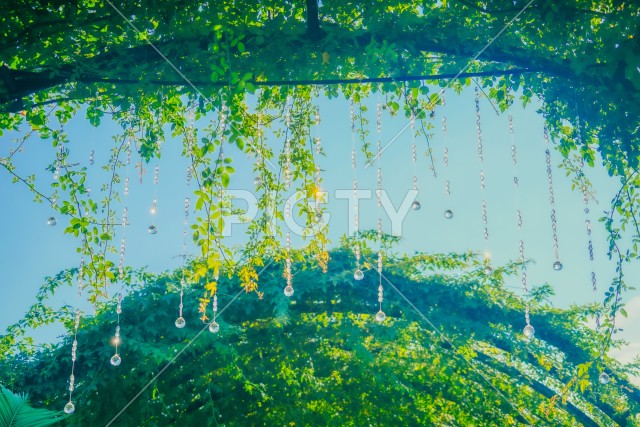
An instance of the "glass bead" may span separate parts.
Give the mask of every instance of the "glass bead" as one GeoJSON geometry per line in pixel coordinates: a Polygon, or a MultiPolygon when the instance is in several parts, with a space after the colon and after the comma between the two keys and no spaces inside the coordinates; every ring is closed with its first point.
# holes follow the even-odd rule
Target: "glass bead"
{"type": "Polygon", "coordinates": [[[610,381],[610,377],[607,373],[603,372],[602,372],[599,377],[598,380],[600,384],[605,385],[609,383],[610,381]]]}
{"type": "Polygon", "coordinates": [[[216,322],[214,321],[209,324],[209,331],[212,333],[217,333],[220,329],[220,325],[216,322]]]}
{"type": "Polygon", "coordinates": [[[64,412],[69,415],[74,413],[75,411],[75,406],[72,401],[69,401],[64,407],[64,412]]]}
{"type": "Polygon", "coordinates": [[[57,223],[57,221],[55,217],[52,216],[47,219],[47,225],[51,226],[55,226],[57,223]]]}
{"type": "Polygon", "coordinates": [[[524,334],[526,338],[533,338],[534,334],[535,334],[535,330],[533,326],[529,324],[527,324],[523,330],[523,334],[524,334]]]}
{"type": "Polygon", "coordinates": [[[178,317],[175,322],[175,326],[179,329],[181,329],[185,327],[186,323],[185,319],[182,317],[178,317]]]}
{"type": "Polygon", "coordinates": [[[148,233],[153,235],[156,234],[157,234],[157,227],[154,225],[152,225],[148,227],[148,233]]]}
{"type": "Polygon", "coordinates": [[[555,263],[554,261],[553,268],[554,270],[559,271],[563,269],[563,264],[561,262],[557,261],[555,263]]]}
{"type": "Polygon", "coordinates": [[[363,280],[364,276],[364,274],[361,269],[357,269],[354,273],[354,279],[358,281],[363,280]]]}
{"type": "Polygon", "coordinates": [[[376,313],[375,318],[375,320],[378,322],[383,322],[386,318],[386,314],[381,310],[380,310],[376,313]]]}
{"type": "Polygon", "coordinates": [[[117,315],[118,314],[121,314],[122,312],[122,311],[121,307],[118,306],[116,310],[117,315]]]}
{"type": "Polygon", "coordinates": [[[413,210],[419,210],[421,209],[421,205],[420,202],[416,201],[414,201],[411,206],[413,210]]]}
{"type": "Polygon", "coordinates": [[[288,297],[290,297],[294,294],[294,290],[292,286],[289,285],[285,287],[284,291],[284,295],[288,297]]]}
{"type": "Polygon", "coordinates": [[[111,365],[115,366],[119,366],[121,363],[121,357],[117,354],[113,355],[110,360],[111,365]]]}
{"type": "Polygon", "coordinates": [[[484,269],[484,271],[485,275],[489,275],[493,274],[494,270],[491,266],[486,266],[484,269]]]}
{"type": "Polygon", "coordinates": [[[446,219],[450,219],[453,218],[453,214],[452,210],[446,210],[444,213],[444,215],[446,219]]]}

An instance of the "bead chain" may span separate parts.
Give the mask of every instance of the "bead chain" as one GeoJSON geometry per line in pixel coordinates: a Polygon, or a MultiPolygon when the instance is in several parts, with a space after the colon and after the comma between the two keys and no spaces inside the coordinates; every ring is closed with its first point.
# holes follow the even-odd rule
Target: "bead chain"
{"type": "MultiPolygon", "coordinates": [[[[221,107],[221,116],[220,120],[221,124],[221,129],[220,136],[221,142],[219,154],[219,159],[221,164],[224,164],[225,159],[224,144],[226,141],[225,128],[226,130],[226,122],[229,112],[229,110],[224,101],[221,107]]],[[[222,215],[226,194],[225,188],[220,184],[218,184],[218,209],[222,215]]],[[[223,229],[219,228],[215,237],[215,243],[216,249],[220,254],[220,247],[222,243],[222,237],[223,229]]]]}
{"type": "MultiPolygon", "coordinates": [[[[122,218],[122,234],[120,250],[120,255],[118,267],[119,278],[124,281],[124,265],[126,250],[126,231],[128,224],[128,207],[125,205],[123,209],[122,218]]],[[[120,341],[120,315],[122,311],[121,300],[122,302],[122,294],[116,296],[117,300],[117,304],[116,308],[117,320],[113,342],[115,346],[115,353],[110,361],[113,366],[118,366],[121,362],[121,358],[118,352],[118,348],[120,341]]],[[[124,182],[124,195],[128,197],[129,191],[129,167],[131,159],[131,141],[128,137],[126,147],[126,154],[127,156],[125,161],[126,169],[126,176],[124,182]]]]}
{"type": "MultiPolygon", "coordinates": [[[[379,322],[383,322],[385,320],[386,316],[382,309],[382,305],[384,293],[382,282],[383,251],[382,248],[382,221],[379,217],[377,225],[377,230],[380,247],[378,252],[377,267],[379,279],[378,294],[379,310],[374,319],[379,322]]],[[[382,107],[380,101],[377,102],[377,132],[378,136],[377,147],[378,164],[377,177],[377,196],[378,208],[382,207],[382,170],[381,161],[382,153],[381,140],[382,118],[382,107]]]]}
{"type": "MultiPolygon", "coordinates": [[[[186,326],[186,322],[183,316],[183,310],[184,306],[183,302],[185,286],[186,286],[185,275],[186,266],[187,248],[188,222],[190,206],[190,198],[185,196],[183,214],[184,212],[182,251],[182,260],[180,286],[180,290],[179,315],[175,322],[175,326],[178,328],[183,328],[186,326]]],[[[195,137],[196,133],[195,126],[195,121],[193,112],[189,112],[189,126],[187,130],[191,132],[191,136],[195,137]]],[[[186,185],[190,186],[193,175],[192,165],[189,165],[186,170],[186,185]]],[[[193,141],[188,135],[186,138],[186,150],[189,155],[192,153],[192,148],[193,141]]]]}
{"type": "Polygon", "coordinates": [[[214,315],[214,323],[217,318],[218,304],[217,293],[217,289],[215,294],[214,294],[212,307],[214,315]]]}
{"type": "Polygon", "coordinates": [[[79,309],[76,309],[74,324],[74,337],[72,345],[71,358],[72,362],[71,373],[69,379],[69,399],[68,403],[64,406],[64,412],[68,414],[72,414],[75,410],[75,406],[72,399],[73,392],[75,388],[75,363],[77,359],[77,345],[78,347],[77,337],[80,321],[81,314],[79,309]]]}
{"type": "MultiPolygon", "coordinates": [[[[212,300],[212,304],[213,318],[208,327],[209,331],[214,334],[219,332],[220,326],[217,322],[218,301],[217,296],[219,274],[216,270],[214,273],[214,278],[216,285],[212,300]]],[[[226,104],[223,102],[221,112],[221,138],[224,142],[224,129],[226,125],[227,113],[226,104]]],[[[222,212],[225,195],[225,189],[221,184],[218,189],[218,208],[220,212],[222,212]]],[[[218,228],[215,240],[216,249],[218,253],[221,251],[222,237],[223,230],[218,228]]],[[[222,164],[224,163],[225,157],[222,143],[220,147],[219,158],[222,164]]],[[[185,233],[186,231],[187,213],[187,209],[185,209],[185,233]]],[[[181,305],[182,303],[182,296],[181,298],[181,305]]]]}
{"type": "Polygon", "coordinates": [[[291,114],[289,110],[288,110],[285,115],[286,136],[285,145],[285,168],[284,173],[286,188],[289,189],[291,185],[291,145],[289,135],[291,123],[291,114]]]}
{"type": "MultiPolygon", "coordinates": [[[[443,153],[443,162],[446,169],[449,165],[449,152],[448,148],[447,125],[447,121],[446,114],[443,113],[442,120],[442,132],[444,144],[443,153]]],[[[445,192],[448,197],[451,193],[450,184],[450,180],[447,178],[445,181],[445,192]]],[[[446,106],[446,101],[443,93],[441,98],[443,107],[446,106]]],[[[448,173],[445,174],[448,175],[448,173]]]]}
{"type": "MultiPolygon", "coordinates": [[[[551,153],[549,148],[545,148],[546,164],[546,169],[548,178],[549,190],[549,199],[551,208],[551,212],[550,216],[551,220],[553,244],[555,261],[553,266],[556,271],[562,270],[562,265],[559,260],[559,248],[557,232],[557,223],[553,185],[553,177],[551,163],[551,153]]],[[[543,133],[546,146],[549,147],[549,135],[546,123],[544,126],[543,133]]]]}
{"type": "Polygon", "coordinates": [[[315,113],[315,122],[317,127],[318,133],[318,134],[313,140],[315,148],[315,152],[319,154],[322,152],[321,140],[320,133],[320,124],[321,118],[320,113],[320,109],[317,105],[315,113]]]}
{"type": "Polygon", "coordinates": [[[258,171],[258,175],[254,179],[254,184],[256,188],[263,184],[264,184],[262,178],[260,174],[264,167],[264,158],[262,152],[262,138],[264,133],[262,127],[262,114],[258,112],[257,114],[256,127],[257,146],[256,149],[256,167],[258,171]]]}
{"type": "Polygon", "coordinates": [[[377,267],[379,278],[378,294],[379,310],[374,319],[379,322],[383,322],[386,318],[386,316],[382,309],[383,298],[384,294],[384,290],[382,284],[383,255],[382,244],[382,224],[381,219],[379,219],[377,228],[380,247],[378,252],[377,267]]]}
{"type": "Polygon", "coordinates": [[[190,198],[186,197],[184,201],[184,212],[183,231],[182,254],[182,266],[181,270],[180,291],[179,316],[176,320],[175,324],[177,328],[182,328],[187,324],[183,316],[183,310],[184,306],[183,303],[184,291],[186,283],[185,281],[186,259],[186,249],[188,229],[188,221],[190,205],[190,198]]]}
{"type": "MultiPolygon", "coordinates": [[[[92,166],[94,165],[95,159],[95,152],[93,147],[92,147],[89,154],[89,165],[92,166]]],[[[94,99],[94,106],[97,110],[97,108],[98,92],[96,95],[94,99]]]]}
{"type": "MultiPolygon", "coordinates": [[[[442,124],[443,146],[444,144],[443,153],[443,161],[445,169],[445,177],[446,177],[444,185],[445,193],[448,201],[451,194],[451,185],[449,177],[448,169],[449,165],[449,157],[447,123],[447,119],[445,114],[443,112],[442,120],[442,124]]],[[[449,208],[445,210],[444,215],[447,220],[453,218],[453,211],[449,208]]],[[[446,100],[442,92],[441,98],[443,107],[446,105],[446,100]]]]}
{"type": "Polygon", "coordinates": [[[360,252],[360,244],[358,239],[359,235],[359,217],[358,194],[357,171],[356,151],[355,140],[355,119],[354,104],[352,100],[350,107],[351,130],[352,142],[351,161],[353,172],[353,186],[354,208],[354,236],[356,240],[354,248],[354,253],[356,261],[356,269],[354,273],[354,280],[362,280],[364,276],[360,266],[361,253],[360,252]]]}
{"type": "Polygon", "coordinates": [[[377,156],[378,160],[377,179],[377,188],[376,193],[377,201],[377,205],[380,209],[382,206],[382,201],[381,197],[382,191],[382,180],[381,159],[382,151],[381,138],[382,116],[382,106],[380,101],[377,101],[376,129],[377,127],[377,156]]]}
{"type": "Polygon", "coordinates": [[[123,208],[122,221],[122,234],[120,252],[120,256],[118,270],[121,280],[124,276],[124,263],[126,248],[126,230],[128,219],[128,209],[126,206],[123,208]]]}
{"type": "Polygon", "coordinates": [[[291,150],[290,141],[288,137],[285,143],[285,157],[286,161],[285,168],[285,180],[286,188],[289,189],[291,185],[291,150]]]}
{"type": "Polygon", "coordinates": [[[214,279],[216,283],[216,289],[213,296],[212,302],[212,306],[213,318],[211,322],[208,327],[210,332],[214,334],[219,332],[221,326],[217,322],[218,303],[217,292],[219,276],[217,270],[214,275],[214,279]]]}
{"type": "Polygon", "coordinates": [[[153,235],[157,233],[156,219],[156,215],[158,210],[158,203],[157,196],[158,192],[157,188],[159,183],[159,172],[160,170],[159,165],[156,165],[154,169],[153,181],[154,187],[154,196],[150,210],[152,217],[152,223],[148,229],[148,233],[153,235]]]}
{"type": "MultiPolygon", "coordinates": [[[[481,166],[480,177],[480,183],[482,194],[484,195],[486,186],[485,181],[485,177],[483,167],[484,158],[483,151],[483,145],[481,125],[480,105],[479,90],[476,86],[475,91],[475,100],[476,120],[477,142],[477,149],[479,161],[481,166]]],[[[487,202],[483,197],[482,204],[482,220],[484,228],[483,235],[485,241],[489,239],[487,211],[487,202]]]]}
{"type": "Polygon", "coordinates": [[[152,200],[151,214],[154,215],[157,213],[157,186],[159,182],[159,169],[160,171],[159,165],[156,165],[154,169],[154,175],[153,179],[155,195],[153,201],[152,200]]]}
{"type": "Polygon", "coordinates": [[[353,191],[355,203],[354,204],[354,226],[355,236],[357,237],[359,232],[358,195],[357,168],[356,154],[355,139],[355,120],[354,105],[352,100],[350,108],[351,129],[352,143],[351,158],[351,162],[353,173],[353,191]]]}
{"type": "MultiPolygon", "coordinates": [[[[586,177],[584,173],[584,159],[580,157],[580,173],[583,180],[582,187],[581,187],[583,198],[585,218],[585,223],[588,240],[588,253],[591,266],[591,273],[590,275],[593,294],[597,294],[597,280],[595,271],[594,254],[591,223],[590,217],[589,198],[588,189],[586,183],[586,177]]],[[[579,116],[576,116],[577,136],[577,143],[578,147],[582,146],[582,136],[580,120],[579,116]]],[[[596,311],[595,319],[596,325],[596,329],[599,330],[601,326],[600,321],[600,313],[596,311]]]]}
{"type": "Polygon", "coordinates": [[[117,316],[117,323],[114,336],[113,341],[115,348],[115,353],[113,357],[112,357],[110,361],[113,366],[118,366],[121,362],[121,358],[118,352],[118,348],[121,341],[120,334],[120,316],[122,312],[122,296],[123,295],[119,294],[116,296],[117,300],[116,312],[117,316]]]}
{"type": "Polygon", "coordinates": [[[80,298],[82,296],[82,292],[84,288],[84,285],[83,280],[85,263],[84,258],[81,258],[81,259],[78,272],[78,279],[77,294],[80,298]]]}
{"type": "MultiPolygon", "coordinates": [[[[315,153],[319,154],[321,153],[320,146],[320,125],[321,121],[320,110],[319,106],[316,106],[313,124],[315,125],[316,131],[316,137],[312,138],[312,140],[315,146],[315,153]]],[[[318,223],[321,223],[323,219],[323,213],[322,209],[320,205],[321,201],[320,195],[316,194],[314,198],[315,206],[315,218],[318,223]]],[[[321,182],[321,171],[320,167],[316,162],[315,158],[311,152],[312,157],[314,157],[315,171],[314,179],[316,191],[319,191],[321,182]]]]}
{"type": "MultiPolygon", "coordinates": [[[[289,135],[291,123],[291,119],[290,108],[285,115],[286,136],[285,145],[285,172],[284,170],[286,188],[289,189],[291,184],[291,149],[289,135]]],[[[284,276],[285,276],[286,284],[284,291],[285,296],[290,297],[293,295],[294,291],[292,284],[291,263],[291,259],[290,255],[291,245],[290,233],[287,231],[286,240],[286,260],[284,276]]],[[[285,205],[285,215],[288,219],[291,214],[291,207],[288,198],[285,205]]]]}
{"type": "Polygon", "coordinates": [[[523,219],[520,207],[520,200],[517,157],[517,148],[514,134],[513,117],[509,114],[508,119],[509,132],[511,141],[511,159],[512,159],[514,191],[516,196],[516,222],[519,234],[520,234],[519,247],[522,289],[525,302],[525,320],[526,324],[524,332],[527,337],[531,338],[536,331],[530,323],[530,306],[528,298],[529,292],[527,281],[527,276],[525,258],[524,241],[522,235],[523,219]]]}
{"type": "Polygon", "coordinates": [[[286,286],[284,292],[285,296],[290,297],[293,295],[294,291],[292,284],[292,272],[291,268],[292,264],[291,257],[291,241],[290,234],[291,233],[287,232],[286,239],[286,255],[284,276],[286,281],[286,286]]]}
{"type": "Polygon", "coordinates": [[[60,143],[55,163],[55,168],[53,176],[53,180],[57,180],[59,179],[60,171],[61,166],[62,166],[64,154],[64,146],[60,143]]]}
{"type": "Polygon", "coordinates": [[[417,169],[416,165],[417,161],[416,145],[415,130],[415,116],[413,112],[411,114],[410,120],[412,136],[412,141],[411,152],[413,171],[413,189],[417,191],[418,189],[417,169]]]}

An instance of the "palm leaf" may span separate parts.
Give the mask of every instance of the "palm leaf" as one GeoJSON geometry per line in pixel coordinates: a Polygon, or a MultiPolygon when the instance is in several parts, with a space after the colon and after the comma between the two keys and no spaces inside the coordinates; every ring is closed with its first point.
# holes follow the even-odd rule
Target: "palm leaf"
{"type": "Polygon", "coordinates": [[[65,418],[65,415],[61,412],[56,412],[45,409],[31,407],[28,402],[28,394],[15,394],[8,390],[4,386],[0,385],[0,426],[7,427],[41,427],[51,425],[65,418]]]}

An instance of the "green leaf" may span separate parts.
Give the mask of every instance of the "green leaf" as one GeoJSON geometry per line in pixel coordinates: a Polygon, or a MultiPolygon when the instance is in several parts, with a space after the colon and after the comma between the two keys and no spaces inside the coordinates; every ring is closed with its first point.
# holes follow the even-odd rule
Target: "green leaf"
{"type": "Polygon", "coordinates": [[[230,175],[226,173],[221,174],[221,178],[222,184],[224,188],[227,188],[230,182],[230,175]]]}

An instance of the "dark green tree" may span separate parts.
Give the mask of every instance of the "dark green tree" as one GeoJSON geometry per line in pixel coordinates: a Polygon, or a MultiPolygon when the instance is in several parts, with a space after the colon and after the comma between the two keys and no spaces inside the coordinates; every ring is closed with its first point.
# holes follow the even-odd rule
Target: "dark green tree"
{"type": "MultiPolygon", "coordinates": [[[[79,355],[76,367],[76,413],[67,419],[67,425],[181,425],[510,425],[595,426],[638,425],[639,390],[628,382],[626,368],[605,356],[592,363],[600,342],[596,332],[583,325],[595,307],[552,308],[543,302],[550,292],[548,285],[532,290],[531,312],[537,333],[531,341],[522,335],[524,302],[503,287],[520,265],[507,265],[486,275],[483,262],[471,254],[390,258],[385,266],[385,322],[376,322],[378,273],[370,269],[362,282],[352,281],[352,251],[344,248],[332,252],[329,271],[324,273],[300,255],[294,264],[296,292],[291,300],[282,295],[282,271],[272,263],[260,276],[262,299],[238,289],[237,279],[220,281],[220,332],[213,334],[197,318],[197,288],[186,293],[185,329],[174,328],[181,272],[147,278],[148,283],[135,286],[123,302],[121,365],[113,368],[108,362],[114,350],[109,344],[115,321],[113,306],[104,307],[97,316],[85,319],[78,335],[79,355]],[[606,385],[597,381],[601,370],[612,379],[606,385]],[[573,392],[568,389],[569,381],[578,385],[573,392]]],[[[29,390],[36,402],[58,408],[66,404],[66,388],[70,367],[70,339],[25,359],[19,355],[5,360],[0,379],[20,389],[29,390]]]]}

